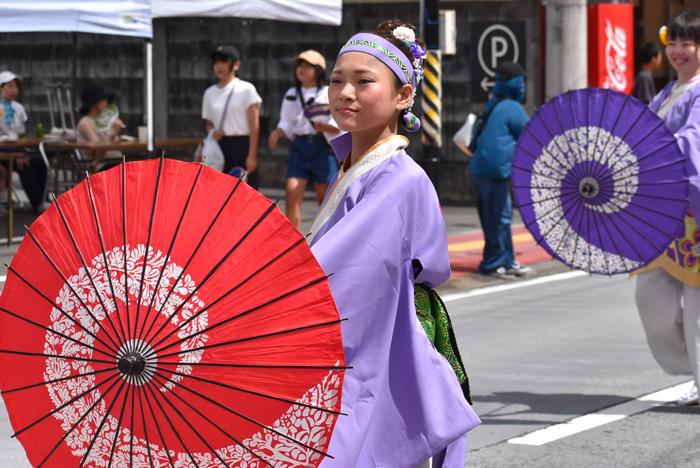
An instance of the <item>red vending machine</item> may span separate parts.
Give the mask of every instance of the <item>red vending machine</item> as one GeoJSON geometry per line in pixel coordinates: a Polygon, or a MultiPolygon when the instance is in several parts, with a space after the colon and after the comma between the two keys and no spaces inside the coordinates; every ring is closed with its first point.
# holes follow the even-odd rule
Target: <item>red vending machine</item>
{"type": "Polygon", "coordinates": [[[624,4],[598,3],[588,5],[588,37],[589,83],[590,87],[610,88],[623,93],[631,93],[634,82],[634,46],[633,23],[633,4],[624,4]]]}

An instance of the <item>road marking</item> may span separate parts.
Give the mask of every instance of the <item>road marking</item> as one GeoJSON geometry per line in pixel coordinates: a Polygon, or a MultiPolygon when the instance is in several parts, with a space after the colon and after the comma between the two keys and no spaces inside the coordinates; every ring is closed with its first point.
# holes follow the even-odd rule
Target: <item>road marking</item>
{"type": "Polygon", "coordinates": [[[8,276],[0,276],[0,283],[5,282],[7,277],[8,276]]]}
{"type": "MultiPolygon", "coordinates": [[[[485,242],[484,240],[474,240],[476,241],[471,241],[452,244],[448,245],[448,252],[461,252],[468,251],[479,250],[483,249],[485,242]]],[[[525,233],[512,236],[512,242],[515,244],[532,241],[534,241],[533,236],[529,233],[525,233]]]]}
{"type": "Polygon", "coordinates": [[[656,406],[675,401],[683,395],[694,382],[688,381],[632,400],[592,413],[580,416],[564,423],[553,425],[507,441],[508,443],[522,445],[539,446],[595,428],[611,423],[648,410],[656,406]]]}
{"type": "Polygon", "coordinates": [[[468,291],[458,293],[448,294],[441,296],[443,302],[448,302],[461,299],[489,294],[536,285],[574,278],[588,275],[588,273],[583,271],[571,271],[563,273],[557,274],[542,277],[529,280],[519,281],[513,283],[475,289],[468,291]]]}

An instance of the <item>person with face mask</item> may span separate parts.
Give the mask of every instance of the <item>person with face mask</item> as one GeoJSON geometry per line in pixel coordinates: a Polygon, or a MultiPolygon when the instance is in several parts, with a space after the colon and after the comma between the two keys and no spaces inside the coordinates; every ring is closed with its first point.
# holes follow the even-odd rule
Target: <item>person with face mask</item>
{"type": "Polygon", "coordinates": [[[504,62],[496,69],[496,80],[492,97],[487,104],[482,117],[482,124],[473,137],[470,149],[474,155],[469,166],[471,180],[474,187],[477,208],[485,239],[483,259],[479,266],[479,273],[496,276],[505,279],[513,279],[517,276],[524,276],[531,273],[532,269],[515,261],[512,240],[512,208],[509,184],[512,160],[515,148],[514,144],[522,131],[523,125],[530,119],[521,104],[525,95],[525,72],[517,63],[504,62]]]}

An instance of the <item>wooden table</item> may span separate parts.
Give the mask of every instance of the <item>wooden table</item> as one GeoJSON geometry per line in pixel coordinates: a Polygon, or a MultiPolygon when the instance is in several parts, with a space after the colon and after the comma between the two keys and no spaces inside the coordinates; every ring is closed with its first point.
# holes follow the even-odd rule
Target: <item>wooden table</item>
{"type": "MultiPolygon", "coordinates": [[[[89,153],[117,150],[120,151],[130,151],[147,150],[147,142],[131,141],[105,142],[98,143],[57,141],[45,140],[45,147],[54,149],[58,151],[65,150],[71,151],[76,149],[85,151],[89,153]]],[[[197,146],[202,140],[202,138],[166,138],[164,139],[159,139],[154,142],[154,149],[161,149],[177,147],[197,146]]]]}
{"type": "MultiPolygon", "coordinates": [[[[147,149],[147,143],[136,141],[124,141],[104,143],[79,143],[73,140],[45,138],[44,140],[31,137],[16,141],[6,141],[0,142],[0,148],[12,149],[16,148],[18,152],[0,152],[0,161],[9,161],[7,173],[8,208],[8,246],[12,246],[13,228],[13,203],[12,188],[13,164],[15,159],[27,156],[25,152],[20,151],[24,148],[38,148],[43,140],[44,147],[54,149],[58,161],[62,152],[81,150],[90,154],[97,152],[115,150],[124,152],[143,151],[147,149]]],[[[155,141],[154,149],[195,146],[201,142],[201,138],[167,138],[155,141]]],[[[58,170],[56,172],[56,192],[58,192],[58,170]]],[[[51,168],[47,166],[47,171],[51,168]]],[[[48,161],[44,158],[47,165],[48,161]]]]}
{"type": "Polygon", "coordinates": [[[42,140],[43,139],[38,139],[33,137],[29,137],[16,141],[0,141],[0,148],[34,148],[38,147],[42,140]]]}
{"type": "MultiPolygon", "coordinates": [[[[147,142],[131,141],[101,142],[97,143],[44,140],[44,147],[55,151],[56,159],[56,168],[59,168],[62,163],[61,157],[63,153],[79,150],[91,156],[99,152],[114,151],[126,152],[143,151],[147,150],[147,142]]],[[[154,150],[162,150],[167,148],[195,146],[201,142],[201,138],[166,138],[164,139],[157,139],[154,143],[154,150]]],[[[58,169],[55,172],[55,184],[56,196],[59,196],[58,169]]],[[[92,171],[96,170],[94,158],[91,162],[92,171]]]]}
{"type": "MultiPolygon", "coordinates": [[[[13,196],[12,192],[13,168],[14,160],[26,156],[25,152],[0,152],[0,161],[8,161],[6,184],[8,199],[8,247],[12,246],[13,230],[13,196]]],[[[24,146],[17,146],[18,148],[25,147],[24,146]]]]}
{"type": "MultiPolygon", "coordinates": [[[[12,189],[13,167],[14,161],[19,158],[32,155],[22,151],[26,148],[37,149],[42,142],[56,142],[60,140],[50,137],[43,139],[32,137],[27,137],[14,141],[0,141],[0,148],[3,148],[7,152],[0,152],[0,161],[9,161],[7,176],[8,206],[8,246],[12,246],[13,228],[13,202],[12,189]],[[17,152],[11,151],[7,151],[8,149],[17,150],[17,152]]],[[[44,157],[44,161],[48,172],[50,169],[48,160],[44,157]]],[[[62,141],[67,142],[74,142],[76,139],[67,139],[63,138],[62,141]]]]}

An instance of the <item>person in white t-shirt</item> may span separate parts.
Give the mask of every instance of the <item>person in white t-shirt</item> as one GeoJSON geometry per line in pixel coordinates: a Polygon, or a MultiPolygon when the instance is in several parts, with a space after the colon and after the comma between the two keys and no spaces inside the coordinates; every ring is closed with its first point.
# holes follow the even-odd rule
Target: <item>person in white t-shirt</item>
{"type": "MultiPolygon", "coordinates": [[[[16,147],[2,148],[2,140],[17,141],[25,137],[25,126],[28,119],[25,109],[16,99],[19,91],[19,84],[21,77],[9,71],[2,71],[0,75],[0,151],[14,152],[18,151],[16,147]]],[[[24,190],[35,213],[39,214],[49,205],[43,200],[44,188],[46,178],[45,167],[41,158],[27,156],[15,159],[12,166],[18,173],[24,190]]],[[[0,182],[0,190],[7,189],[3,178],[0,182]]]]}
{"type": "Polygon", "coordinates": [[[0,77],[0,108],[0,136],[8,140],[16,141],[25,135],[25,125],[28,118],[24,106],[15,100],[18,94],[20,77],[9,71],[4,71],[0,77]]]}
{"type": "Polygon", "coordinates": [[[292,141],[288,163],[286,193],[286,216],[299,230],[301,222],[301,205],[305,189],[310,181],[315,185],[317,201],[321,205],[329,183],[338,170],[337,160],[327,142],[341,133],[331,116],[328,98],[328,88],[325,84],[326,60],[320,53],[314,50],[306,50],[292,60],[298,63],[295,68],[295,85],[287,90],[280,112],[280,120],[277,127],[269,136],[269,147],[275,148],[280,137],[285,136],[292,141]],[[314,109],[324,109],[319,114],[314,109]]]}
{"type": "Polygon", "coordinates": [[[210,56],[214,73],[220,79],[219,83],[211,86],[204,92],[202,108],[202,118],[206,120],[206,132],[215,129],[214,136],[223,151],[225,160],[223,172],[235,174],[246,171],[248,184],[254,188],[258,188],[257,153],[259,134],[259,108],[262,100],[253,84],[242,80],[236,76],[240,66],[240,54],[236,47],[229,45],[221,45],[210,56]],[[225,109],[225,118],[221,118],[225,109]]]}

